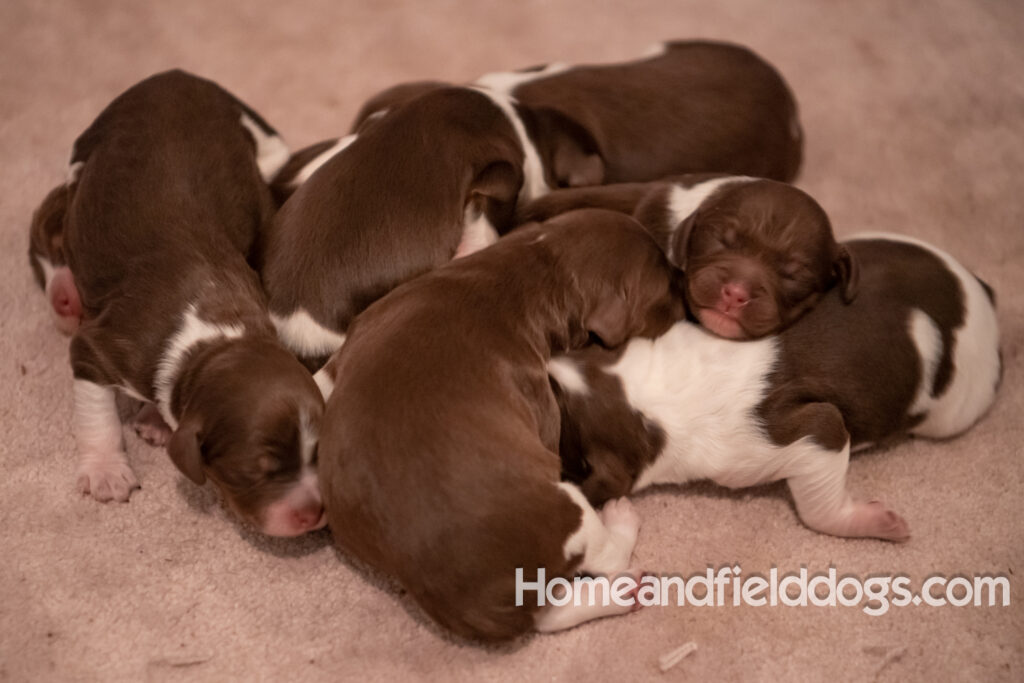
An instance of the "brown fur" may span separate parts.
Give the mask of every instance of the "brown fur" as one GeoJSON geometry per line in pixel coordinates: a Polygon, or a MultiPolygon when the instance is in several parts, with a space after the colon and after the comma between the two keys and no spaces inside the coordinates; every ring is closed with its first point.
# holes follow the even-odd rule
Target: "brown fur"
{"type": "Polygon", "coordinates": [[[345,331],[353,317],[398,284],[451,260],[462,237],[465,209],[470,205],[484,212],[495,226],[511,227],[512,212],[522,181],[523,151],[506,116],[486,96],[465,88],[439,89],[401,107],[368,128],[342,153],[329,160],[294,194],[277,215],[263,250],[262,276],[273,312],[284,316],[303,306],[319,324],[339,332],[345,331]]]}
{"type": "Polygon", "coordinates": [[[509,639],[532,628],[531,608],[513,606],[515,569],[522,566],[528,579],[544,566],[548,577],[572,575],[576,560],[564,558],[563,544],[580,524],[580,509],[555,487],[559,480],[559,412],[544,369],[550,353],[583,346],[591,336],[615,346],[631,336],[662,333],[683,312],[672,271],[639,225],[621,214],[585,210],[515,232],[492,247],[409,282],[374,304],[355,321],[346,344],[325,368],[336,383],[327,408],[321,440],[321,477],[331,528],[341,548],[398,579],[430,616],[460,635],[485,640],[509,639]]]}
{"type": "Polygon", "coordinates": [[[156,399],[154,382],[160,357],[190,304],[205,322],[243,326],[246,334],[239,340],[207,342],[194,346],[182,364],[169,409],[181,423],[168,448],[173,461],[192,479],[201,483],[208,473],[234,506],[259,523],[260,509],[276,496],[277,488],[257,462],[269,449],[281,464],[281,479],[298,470],[299,454],[290,440],[274,441],[298,407],[308,410],[312,421],[318,418],[323,404],[309,374],[277,343],[257,276],[246,260],[262,223],[270,219],[273,203],[256,165],[252,137],[240,123],[241,112],[251,112],[217,85],[177,70],[150,77],[116,98],[76,142],[74,155],[85,162],[68,207],[65,238],[66,252],[81,292],[84,319],[70,346],[74,377],[105,386],[127,386],[151,401],[156,399]],[[190,426],[191,441],[181,436],[185,426],[190,426]]]}

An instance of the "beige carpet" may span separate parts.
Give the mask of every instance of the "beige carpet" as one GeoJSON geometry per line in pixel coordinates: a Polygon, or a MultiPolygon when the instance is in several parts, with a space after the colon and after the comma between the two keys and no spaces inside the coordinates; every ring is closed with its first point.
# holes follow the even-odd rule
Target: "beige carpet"
{"type": "Polygon", "coordinates": [[[1024,455],[1022,451],[1024,288],[1024,4],[1010,0],[834,3],[796,0],[424,2],[216,2],[188,0],[169,2],[4,0],[0,5],[0,418],[0,680],[387,680],[417,678],[456,680],[684,680],[1024,680],[1024,455]],[[234,524],[209,491],[196,488],[176,472],[166,455],[128,436],[128,449],[143,487],[128,504],[101,505],[75,494],[68,345],[51,324],[26,262],[28,216],[47,190],[62,179],[72,140],[114,95],[153,72],[178,65],[219,81],[254,106],[298,147],[344,131],[364,97],[397,80],[432,77],[464,81],[485,72],[553,60],[596,61],[630,58],[658,39],[719,37],[749,44],[783,70],[800,102],[808,149],[800,184],[827,207],[841,236],[861,230],[895,230],[932,240],[978,271],[999,293],[1007,377],[995,409],[969,435],[949,443],[910,443],[855,459],[849,480],[857,491],[885,498],[906,516],[915,535],[907,545],[824,537],[801,527],[782,486],[733,495],[709,486],[656,492],[637,499],[644,524],[638,549],[647,569],[686,574],[737,562],[746,574],[836,567],[840,574],[906,573],[917,587],[930,575],[1005,573],[1011,584],[1010,607],[905,607],[874,618],[853,607],[658,607],[492,652],[447,640],[393,592],[338,557],[325,532],[297,541],[264,539],[234,524]],[[700,648],[664,675],[657,657],[691,640],[700,648]]]}

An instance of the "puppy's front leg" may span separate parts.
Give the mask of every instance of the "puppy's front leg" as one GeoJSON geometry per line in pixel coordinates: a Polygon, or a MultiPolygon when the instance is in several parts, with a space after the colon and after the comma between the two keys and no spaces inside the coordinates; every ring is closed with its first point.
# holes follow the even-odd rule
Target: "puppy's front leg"
{"type": "Polygon", "coordinates": [[[97,500],[105,502],[111,500],[128,501],[131,491],[139,486],[123,448],[121,426],[116,406],[114,389],[81,379],[74,379],[74,432],[80,456],[77,478],[77,487],[80,492],[90,494],[97,500]]]}
{"type": "Polygon", "coordinates": [[[850,440],[838,410],[829,403],[813,403],[799,407],[798,414],[799,424],[809,424],[828,429],[831,434],[842,433],[845,443],[838,451],[829,449],[817,443],[814,436],[804,438],[786,447],[793,450],[793,456],[784,470],[800,518],[808,527],[827,534],[848,537],[868,537],[900,542],[910,538],[909,526],[903,518],[880,501],[865,502],[854,499],[846,488],[846,477],[850,452],[850,440]]]}

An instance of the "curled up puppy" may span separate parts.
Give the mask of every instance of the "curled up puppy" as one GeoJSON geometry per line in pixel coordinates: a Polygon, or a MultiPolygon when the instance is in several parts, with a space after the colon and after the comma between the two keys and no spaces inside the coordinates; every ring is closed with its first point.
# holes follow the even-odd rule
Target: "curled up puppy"
{"type": "Polygon", "coordinates": [[[196,484],[211,479],[234,511],[267,534],[290,536],[324,525],[324,515],[315,473],[317,436],[324,403],[309,373],[277,340],[257,276],[246,262],[262,224],[272,216],[272,201],[265,181],[288,157],[281,139],[258,115],[214,83],[175,70],[148,78],[117,97],[76,141],[72,158],[82,165],[68,191],[63,247],[81,297],[82,320],[70,343],[74,381],[74,431],[80,456],[78,488],[98,500],[127,500],[138,483],[125,454],[115,398],[116,390],[153,404],[173,431],[167,449],[175,465],[196,484]]]}
{"type": "Polygon", "coordinates": [[[488,641],[507,640],[531,630],[554,631],[602,616],[629,612],[629,607],[594,605],[515,605],[517,567],[530,582],[544,569],[547,579],[585,573],[614,575],[628,570],[640,523],[624,500],[595,511],[575,485],[560,482],[558,409],[547,378],[546,364],[551,353],[581,347],[593,338],[612,348],[634,335],[658,335],[683,315],[676,272],[640,225],[621,213],[595,210],[569,213],[546,224],[523,227],[487,249],[451,263],[400,286],[368,308],[353,323],[347,341],[317,376],[328,397],[320,443],[320,474],[331,530],[340,547],[365,563],[397,579],[432,618],[461,636],[488,641]]]}
{"type": "Polygon", "coordinates": [[[561,453],[567,478],[578,483],[593,505],[654,485],[708,479],[733,489],[786,479],[800,520],[814,530],[833,535],[904,541],[911,535],[906,521],[882,501],[857,499],[846,487],[846,473],[851,450],[907,435],[941,439],[958,435],[976,422],[992,405],[1001,375],[998,328],[991,290],[953,258],[933,246],[897,235],[866,235],[843,244],[860,264],[860,293],[852,303],[844,302],[838,290],[829,291],[812,310],[779,335],[740,344],[721,339],[690,323],[682,321],[657,340],[634,340],[618,353],[593,348],[552,359],[549,369],[562,414],[561,453]]]}

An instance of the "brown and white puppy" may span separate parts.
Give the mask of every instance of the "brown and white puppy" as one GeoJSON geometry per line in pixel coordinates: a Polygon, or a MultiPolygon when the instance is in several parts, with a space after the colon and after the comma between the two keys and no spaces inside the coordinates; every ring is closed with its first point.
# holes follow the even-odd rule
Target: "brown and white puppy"
{"type": "Polygon", "coordinates": [[[296,535],[323,524],[322,504],[315,477],[316,439],[324,403],[310,375],[277,340],[256,274],[246,262],[262,223],[270,219],[273,204],[264,180],[287,158],[282,142],[265,122],[215,83],[175,70],[148,78],[117,97],[76,141],[72,158],[81,165],[69,190],[63,245],[81,297],[82,321],[70,342],[74,381],[74,430],[80,454],[78,488],[99,500],[127,500],[138,484],[124,450],[114,390],[154,404],[173,431],[167,450],[177,467],[197,484],[211,479],[235,511],[270,535],[296,535]]]}
{"type": "Polygon", "coordinates": [[[691,312],[700,323],[723,338],[750,339],[778,332],[808,311],[827,289],[838,283],[844,301],[851,301],[857,293],[857,263],[835,239],[827,214],[813,198],[793,186],[772,180],[713,174],[692,174],[671,177],[655,183],[635,183],[557,190],[523,207],[520,218],[538,220],[580,207],[599,207],[630,212],[646,227],[665,250],[671,262],[686,272],[686,299],[691,312]]]}
{"type": "Polygon", "coordinates": [[[552,359],[549,367],[562,411],[561,452],[567,473],[595,505],[654,484],[708,479],[734,489],[786,478],[800,518],[808,527],[828,534],[904,541],[910,536],[907,523],[882,502],[855,500],[844,482],[851,450],[906,434],[940,439],[958,435],[977,421],[992,404],[1000,377],[999,334],[991,290],[954,259],[934,247],[898,235],[866,235],[845,243],[861,265],[860,294],[851,304],[833,289],[808,314],[777,336],[741,344],[723,340],[690,323],[680,323],[655,341],[633,340],[618,355],[594,348],[552,359]]]}
{"type": "Polygon", "coordinates": [[[674,271],[640,225],[625,215],[604,211],[580,211],[516,231],[493,246],[402,285],[362,313],[351,327],[348,341],[318,375],[329,393],[320,443],[320,475],[331,529],[339,546],[362,561],[398,579],[430,616],[461,636],[491,641],[511,638],[534,628],[545,631],[571,627],[585,620],[630,611],[614,605],[544,607],[515,605],[517,568],[532,582],[543,568],[547,577],[570,577],[579,572],[614,574],[627,570],[639,522],[626,504],[617,504],[597,514],[574,485],[559,483],[559,413],[545,372],[549,354],[583,346],[592,336],[613,347],[633,335],[658,335],[683,314],[674,271]]]}
{"type": "Polygon", "coordinates": [[[529,141],[509,99],[472,88],[442,88],[426,93],[331,146],[315,148],[303,156],[307,164],[286,169],[274,185],[298,187],[277,214],[263,244],[261,272],[274,322],[286,346],[307,359],[326,358],[343,343],[345,331],[355,315],[401,282],[494,242],[500,232],[511,228],[517,197],[532,199],[547,191],[538,154],[529,141]]]}
{"type": "MultiPolygon", "coordinates": [[[[506,94],[532,114],[529,132],[542,155],[550,186],[559,187],[655,180],[675,173],[714,172],[751,175],[785,181],[794,179],[801,163],[803,138],[793,96],[776,69],[747,48],[731,44],[703,41],[672,41],[657,46],[641,59],[623,63],[573,66],[559,63],[521,71],[487,74],[473,84],[506,94]]],[[[402,84],[380,93],[364,105],[352,129],[441,84],[427,81],[402,84]]]]}

